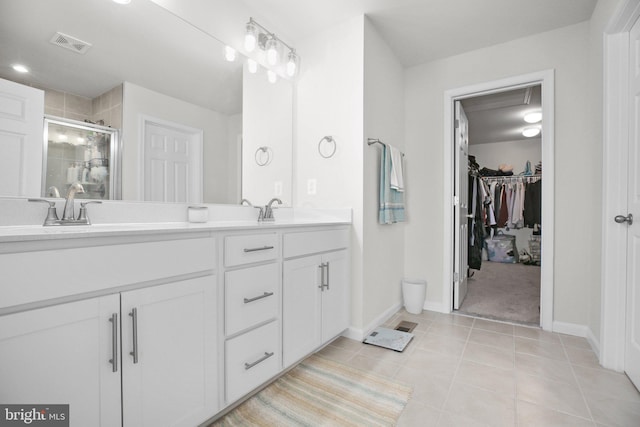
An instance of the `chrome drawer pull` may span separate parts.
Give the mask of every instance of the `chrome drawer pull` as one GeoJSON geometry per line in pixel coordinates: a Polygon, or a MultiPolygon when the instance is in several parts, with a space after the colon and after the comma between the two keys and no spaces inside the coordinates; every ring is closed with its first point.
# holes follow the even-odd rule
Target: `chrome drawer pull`
{"type": "Polygon", "coordinates": [[[117,373],[118,369],[118,363],[117,359],[118,353],[118,320],[117,322],[118,315],[114,312],[109,320],[112,324],[112,357],[109,361],[113,366],[112,371],[117,373]]]}
{"type": "Polygon", "coordinates": [[[262,299],[271,296],[275,294],[272,292],[264,292],[264,294],[256,297],[250,298],[244,298],[244,302],[245,304],[262,299]]]}
{"type": "Polygon", "coordinates": [[[265,352],[264,354],[261,358],[256,361],[252,363],[245,363],[245,370],[248,370],[262,362],[266,360],[274,355],[274,354],[272,351],[271,353],[265,352]]]}
{"type": "Polygon", "coordinates": [[[245,248],[244,251],[245,253],[261,251],[266,250],[274,249],[274,246],[262,246],[264,247],[254,248],[245,248]]]}

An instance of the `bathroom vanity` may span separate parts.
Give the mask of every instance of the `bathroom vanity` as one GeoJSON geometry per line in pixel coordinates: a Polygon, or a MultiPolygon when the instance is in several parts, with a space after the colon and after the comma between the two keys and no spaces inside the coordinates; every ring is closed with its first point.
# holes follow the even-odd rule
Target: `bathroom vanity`
{"type": "Polygon", "coordinates": [[[0,307],[0,402],[27,404],[70,404],[71,426],[192,426],[203,423],[228,408],[343,332],[350,325],[349,252],[350,228],[348,219],[300,220],[292,219],[269,224],[252,221],[185,223],[110,224],[74,227],[0,227],[0,270],[2,274],[2,295],[0,307]]]}

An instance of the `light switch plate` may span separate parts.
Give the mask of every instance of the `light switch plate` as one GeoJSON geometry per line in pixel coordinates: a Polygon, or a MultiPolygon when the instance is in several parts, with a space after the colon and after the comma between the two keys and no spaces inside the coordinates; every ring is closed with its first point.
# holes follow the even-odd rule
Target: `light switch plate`
{"type": "Polygon", "coordinates": [[[316,194],[317,186],[317,180],[315,179],[308,179],[307,184],[307,194],[310,195],[314,195],[316,194]]]}

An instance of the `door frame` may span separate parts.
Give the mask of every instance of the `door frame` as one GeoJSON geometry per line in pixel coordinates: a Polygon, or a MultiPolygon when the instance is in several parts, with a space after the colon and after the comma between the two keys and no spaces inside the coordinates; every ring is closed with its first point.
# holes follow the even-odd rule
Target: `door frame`
{"type": "Polygon", "coordinates": [[[640,0],[626,0],[615,12],[604,32],[603,39],[603,92],[603,183],[602,236],[601,309],[600,340],[600,363],[606,368],[622,372],[625,366],[626,324],[626,287],[627,226],[622,227],[612,220],[614,216],[627,211],[628,169],[628,144],[630,119],[628,110],[629,100],[628,70],[629,64],[629,32],[636,20],[640,18],[640,0]]]}
{"type": "Polygon", "coordinates": [[[542,182],[542,221],[544,228],[541,251],[541,287],[540,310],[540,326],[545,330],[553,330],[554,254],[554,181],[554,141],[555,129],[554,120],[555,116],[554,109],[555,100],[554,89],[554,70],[552,69],[503,79],[475,84],[445,91],[444,98],[444,150],[444,228],[443,245],[445,257],[443,277],[443,304],[446,311],[451,313],[453,301],[453,279],[454,253],[453,240],[454,232],[453,215],[454,203],[453,198],[454,178],[454,102],[458,100],[535,85],[541,85],[543,118],[542,123],[542,161],[544,165],[544,178],[542,182]]]}

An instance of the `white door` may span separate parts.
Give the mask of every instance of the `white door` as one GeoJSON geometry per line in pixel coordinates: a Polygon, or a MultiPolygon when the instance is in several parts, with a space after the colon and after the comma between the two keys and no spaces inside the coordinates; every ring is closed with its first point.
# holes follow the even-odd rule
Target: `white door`
{"type": "Polygon", "coordinates": [[[43,165],[43,145],[44,91],[6,80],[0,79],[0,196],[23,196],[36,197],[41,195],[41,181],[43,165]]]}
{"type": "Polygon", "coordinates": [[[455,171],[454,208],[454,252],[454,309],[460,309],[467,292],[468,248],[468,148],[468,120],[460,101],[455,101],[455,171]]]}
{"type": "Polygon", "coordinates": [[[195,203],[202,203],[202,131],[182,127],[178,125],[159,123],[155,121],[145,121],[144,130],[143,188],[145,201],[195,203]]]}
{"type": "Polygon", "coordinates": [[[170,426],[180,426],[191,427],[214,415],[218,410],[217,373],[216,305],[215,300],[216,284],[215,275],[122,293],[121,300],[122,311],[123,427],[170,426]]]}
{"type": "MultiPolygon", "coordinates": [[[[627,248],[627,287],[626,330],[625,371],[636,387],[640,388],[640,167],[640,96],[640,57],[638,49],[640,48],[640,25],[637,21],[630,32],[630,71],[629,75],[630,93],[630,118],[629,141],[628,194],[627,198],[628,208],[628,215],[634,215],[634,221],[625,221],[628,225],[627,248]]],[[[616,218],[616,222],[623,221],[627,213],[616,218]]]]}
{"type": "Polygon", "coordinates": [[[110,295],[102,297],[48,307],[4,316],[0,316],[0,401],[4,404],[69,404],[70,426],[121,426],[121,369],[119,361],[119,322],[120,300],[119,295],[110,295]],[[113,365],[114,354],[117,365],[113,365]]]}

